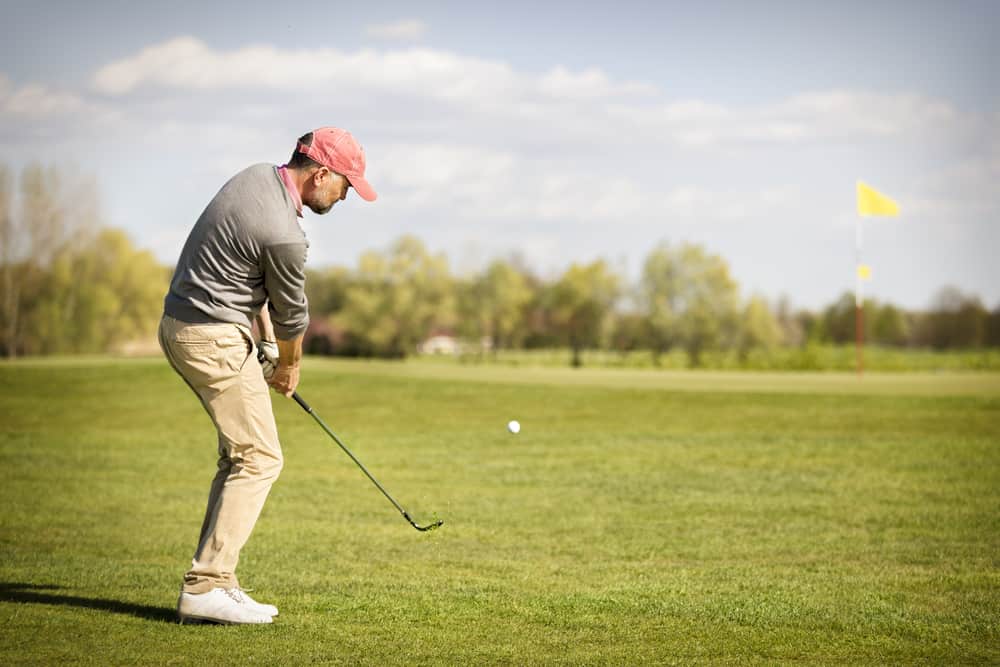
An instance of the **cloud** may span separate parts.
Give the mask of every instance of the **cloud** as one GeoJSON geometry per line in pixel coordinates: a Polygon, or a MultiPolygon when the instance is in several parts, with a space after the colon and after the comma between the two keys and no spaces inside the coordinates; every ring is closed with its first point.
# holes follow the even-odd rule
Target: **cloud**
{"type": "Polygon", "coordinates": [[[457,217],[500,226],[513,219],[553,224],[568,221],[581,224],[641,226],[653,222],[669,221],[682,224],[716,221],[740,223],[802,206],[802,195],[797,187],[786,185],[738,190],[679,184],[665,189],[637,175],[610,175],[587,164],[557,157],[545,160],[527,160],[513,151],[443,144],[400,143],[380,147],[369,178],[394,195],[379,202],[389,215],[435,215],[447,210],[457,217]]]}
{"type": "Polygon", "coordinates": [[[93,79],[97,90],[108,95],[123,95],[145,85],[184,89],[207,90],[245,86],[257,86],[263,88],[289,88],[299,84],[319,67],[317,63],[310,63],[295,52],[283,53],[271,46],[252,46],[228,52],[213,51],[203,41],[190,37],[180,37],[144,49],[134,56],[108,64],[97,71],[93,79]],[[308,68],[297,76],[284,76],[281,63],[293,61],[308,68]]]}
{"type": "Polygon", "coordinates": [[[188,90],[216,91],[237,89],[290,91],[329,88],[345,93],[365,91],[425,95],[447,99],[468,98],[502,90],[516,77],[507,65],[428,49],[415,49],[380,52],[368,49],[347,53],[331,48],[289,51],[267,46],[251,46],[229,51],[215,51],[196,38],[181,37],[144,49],[135,55],[104,66],[95,73],[94,84],[98,90],[109,95],[125,95],[143,87],[188,90]]]}
{"type": "Polygon", "coordinates": [[[697,100],[664,103],[656,106],[616,105],[609,112],[619,121],[680,146],[706,147],[752,143],[777,145],[830,140],[842,141],[884,139],[919,136],[924,133],[945,133],[950,137],[965,134],[972,126],[983,130],[987,124],[976,114],[962,113],[946,101],[909,93],[876,93],[843,90],[800,94],[769,104],[757,106],[729,107],[697,100]]]}
{"type": "Polygon", "coordinates": [[[412,19],[408,19],[391,23],[371,25],[366,28],[365,33],[367,36],[386,40],[417,40],[424,36],[427,30],[426,24],[420,20],[412,19]]]}
{"type": "Polygon", "coordinates": [[[657,92],[656,86],[637,82],[614,83],[601,69],[592,68],[575,73],[562,66],[557,66],[539,78],[534,85],[537,90],[544,95],[557,99],[574,100],[581,100],[607,98],[623,95],[651,95],[657,92]]]}
{"type": "Polygon", "coordinates": [[[0,113],[23,116],[55,116],[94,110],[94,106],[78,95],[64,91],[57,90],[39,83],[31,83],[15,88],[6,75],[0,73],[0,113]]]}
{"type": "MultiPolygon", "coordinates": [[[[616,223],[635,225],[667,220],[680,224],[712,221],[734,223],[772,218],[783,210],[802,211],[799,172],[822,165],[824,151],[853,143],[924,147],[938,140],[954,158],[956,140],[966,136],[995,136],[988,115],[961,111],[949,102],[917,94],[839,90],[807,92],[756,105],[736,105],[701,99],[671,100],[657,85],[617,79],[597,67],[574,71],[559,64],[539,73],[519,70],[504,62],[429,48],[341,51],[334,49],[281,50],[261,45],[220,51],[194,38],[182,37],[150,47],[98,70],[93,81],[98,89],[127,105],[129,96],[197,99],[196,95],[231,97],[237,90],[246,95],[224,115],[242,140],[214,149],[220,173],[268,136],[269,145],[278,144],[269,121],[248,117],[246,100],[264,107],[270,91],[293,94],[273,96],[275,110],[287,106],[289,100],[327,112],[329,97],[296,94],[304,90],[335,90],[339,113],[353,100],[374,133],[365,135],[373,183],[386,195],[380,205],[389,216],[435,216],[454,224],[470,215],[488,224],[531,219],[543,224],[571,220],[584,224],[616,223]],[[775,157],[782,147],[793,147],[799,154],[775,157]],[[775,160],[791,160],[778,177],[775,160]]],[[[981,209],[996,208],[996,197],[978,181],[969,186],[981,209]]],[[[170,136],[205,136],[206,151],[222,127],[199,134],[197,117],[191,127],[170,136]]],[[[829,176],[849,184],[859,175],[854,171],[829,176]]],[[[974,167],[951,168],[974,174],[974,167]]]]}
{"type": "Polygon", "coordinates": [[[216,51],[193,37],[181,37],[143,49],[137,54],[99,68],[94,77],[96,90],[109,95],[124,95],[144,87],[204,91],[242,89],[258,91],[265,89],[288,91],[326,87],[344,93],[380,93],[442,100],[481,107],[486,100],[494,100],[505,108],[521,102],[558,100],[572,102],[655,92],[655,87],[635,82],[614,82],[598,68],[576,73],[559,66],[542,75],[518,73],[506,63],[426,48],[381,51],[365,49],[350,53],[330,48],[290,51],[267,46],[249,46],[230,51],[216,51]]]}
{"type": "MultiPolygon", "coordinates": [[[[611,147],[625,143],[699,149],[730,149],[750,145],[789,145],[827,141],[879,141],[903,138],[932,141],[997,136],[987,115],[963,112],[947,101],[913,93],[877,93],[847,90],[805,92],[762,105],[729,105],[703,100],[670,100],[664,90],[649,83],[616,79],[597,67],[574,71],[560,64],[540,73],[516,70],[506,62],[469,56],[432,48],[342,51],[333,48],[282,50],[265,44],[220,51],[193,37],[177,37],[100,68],[92,80],[97,91],[118,98],[143,91],[151,95],[240,93],[259,101],[266,91],[298,96],[305,103],[325,103],[329,95],[320,91],[335,91],[340,106],[354,104],[370,109],[377,120],[399,121],[400,110],[428,104],[442,105],[440,110],[409,119],[412,124],[446,116],[449,133],[487,136],[499,129],[513,137],[534,137],[542,144],[592,142],[611,147]]],[[[275,108],[288,99],[275,97],[275,108]]]]}

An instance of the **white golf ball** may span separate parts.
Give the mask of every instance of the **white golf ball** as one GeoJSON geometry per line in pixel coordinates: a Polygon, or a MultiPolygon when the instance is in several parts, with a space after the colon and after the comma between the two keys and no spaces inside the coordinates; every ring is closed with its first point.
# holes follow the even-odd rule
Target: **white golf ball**
{"type": "Polygon", "coordinates": [[[514,434],[518,433],[520,430],[520,425],[518,421],[513,420],[508,423],[507,427],[510,432],[514,434]]]}

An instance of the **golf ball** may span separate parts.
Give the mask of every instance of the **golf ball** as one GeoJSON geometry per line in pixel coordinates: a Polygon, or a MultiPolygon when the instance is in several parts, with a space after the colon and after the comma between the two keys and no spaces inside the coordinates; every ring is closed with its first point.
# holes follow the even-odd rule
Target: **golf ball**
{"type": "Polygon", "coordinates": [[[518,433],[520,430],[520,425],[518,421],[513,420],[508,423],[507,427],[510,432],[514,434],[518,433]]]}

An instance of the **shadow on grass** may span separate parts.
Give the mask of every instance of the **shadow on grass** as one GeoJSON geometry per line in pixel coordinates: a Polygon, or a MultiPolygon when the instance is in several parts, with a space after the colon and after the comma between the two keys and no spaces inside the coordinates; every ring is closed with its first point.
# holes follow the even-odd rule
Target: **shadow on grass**
{"type": "Polygon", "coordinates": [[[0,582],[0,602],[12,602],[70,606],[92,609],[130,615],[154,621],[177,623],[177,617],[174,609],[144,605],[114,600],[54,594],[45,591],[61,590],[60,586],[23,583],[0,582]]]}

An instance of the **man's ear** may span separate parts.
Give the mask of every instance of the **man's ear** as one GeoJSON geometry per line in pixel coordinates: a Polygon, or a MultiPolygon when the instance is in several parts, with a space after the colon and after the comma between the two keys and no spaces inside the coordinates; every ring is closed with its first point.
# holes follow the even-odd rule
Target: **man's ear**
{"type": "Polygon", "coordinates": [[[325,175],[325,174],[329,172],[328,168],[324,166],[321,166],[313,173],[312,178],[314,186],[320,186],[325,175]]]}

